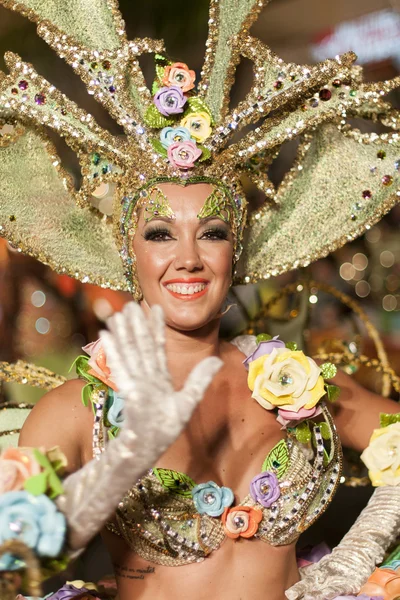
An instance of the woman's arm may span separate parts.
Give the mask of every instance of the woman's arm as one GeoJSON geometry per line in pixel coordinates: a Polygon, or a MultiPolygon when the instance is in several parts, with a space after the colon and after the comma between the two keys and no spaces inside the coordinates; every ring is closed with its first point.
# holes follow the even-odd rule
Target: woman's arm
{"type": "Polygon", "coordinates": [[[365,389],[352,378],[339,370],[337,376],[331,381],[340,387],[341,393],[338,399],[334,404],[330,406],[341,441],[344,446],[361,452],[368,446],[373,429],[380,428],[379,413],[396,413],[400,412],[400,407],[398,403],[390,399],[381,396],[365,389]]]}
{"type": "Polygon", "coordinates": [[[67,472],[71,473],[76,471],[86,462],[91,459],[91,444],[93,420],[93,413],[90,406],[86,407],[81,402],[81,391],[86,382],[78,379],[73,379],[44,395],[34,407],[24,424],[19,439],[19,446],[28,447],[42,447],[49,449],[58,445],[68,460],[67,472]]]}

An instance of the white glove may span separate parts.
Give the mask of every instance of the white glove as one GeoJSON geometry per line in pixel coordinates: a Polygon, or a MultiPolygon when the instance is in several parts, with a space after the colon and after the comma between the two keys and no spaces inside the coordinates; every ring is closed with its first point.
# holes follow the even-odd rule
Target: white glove
{"type": "Polygon", "coordinates": [[[185,426],[214,376],[223,364],[218,357],[206,358],[192,370],[182,390],[175,392],[167,366],[165,352],[165,326],[161,308],[155,305],[148,320],[139,306],[132,302],[127,305],[122,312],[114,315],[107,322],[111,333],[103,331],[101,335],[110,369],[119,392],[124,399],[124,422],[118,438],[111,440],[98,459],[94,459],[64,481],[64,494],[58,498],[57,505],[67,518],[69,526],[69,548],[73,551],[83,549],[111,516],[127,490],[154,465],[160,456],[177,438],[185,426]]]}
{"type": "Polygon", "coordinates": [[[392,486],[384,486],[376,489],[367,506],[361,513],[356,522],[331,554],[324,557],[316,564],[303,569],[303,579],[286,591],[286,597],[290,600],[330,600],[344,594],[357,594],[376,566],[383,560],[386,550],[399,534],[400,522],[400,487],[392,486]]]}

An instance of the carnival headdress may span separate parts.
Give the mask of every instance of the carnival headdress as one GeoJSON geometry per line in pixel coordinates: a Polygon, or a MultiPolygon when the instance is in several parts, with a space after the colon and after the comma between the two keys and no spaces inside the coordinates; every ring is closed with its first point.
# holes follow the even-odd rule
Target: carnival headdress
{"type": "Polygon", "coordinates": [[[244,254],[236,269],[236,280],[249,283],[308,264],[361,234],[400,199],[400,153],[398,132],[364,134],[348,125],[347,118],[369,119],[397,131],[400,124],[399,113],[382,99],[400,83],[400,79],[375,84],[363,84],[361,69],[353,66],[356,56],[351,52],[311,67],[288,64],[273,54],[265,44],[249,35],[249,29],[268,0],[210,0],[209,36],[206,45],[206,57],[197,91],[194,87],[195,73],[184,63],[173,63],[164,56],[164,43],[146,38],[128,41],[116,0],[46,2],[42,0],[0,0],[2,5],[20,12],[38,24],[38,34],[75,70],[93,96],[123,128],[126,136],[114,136],[99,126],[92,117],[35,72],[32,66],[10,52],[5,56],[9,74],[0,73],[0,233],[22,251],[79,280],[135,293],[129,239],[135,207],[154,182],[175,181],[183,184],[199,181],[211,181],[223,196],[211,199],[204,210],[228,212],[234,220],[238,239],[237,259],[246,218],[245,201],[240,183],[246,176],[268,196],[263,208],[251,216],[247,229],[244,254]],[[301,136],[297,160],[277,190],[268,179],[267,170],[284,142],[301,136]],[[78,155],[82,173],[82,187],[76,191],[44,129],[55,130],[78,155]],[[229,94],[241,56],[253,61],[254,83],[244,100],[234,109],[229,109],[229,94]],[[92,206],[100,185],[114,184],[112,216],[105,216],[92,206]],[[155,53],[156,76],[152,91],[148,90],[137,58],[144,53],[155,53]],[[246,126],[246,132],[240,137],[237,133],[246,126]]]}

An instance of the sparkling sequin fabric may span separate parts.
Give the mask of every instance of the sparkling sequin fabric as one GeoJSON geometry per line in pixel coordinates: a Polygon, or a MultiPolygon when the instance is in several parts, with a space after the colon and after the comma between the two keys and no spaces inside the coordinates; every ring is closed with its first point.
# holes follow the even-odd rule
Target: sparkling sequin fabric
{"type": "Polygon", "coordinates": [[[137,60],[144,53],[164,53],[163,42],[147,38],[128,40],[116,0],[66,0],[57,3],[46,0],[0,0],[3,5],[21,13],[36,23],[38,34],[74,69],[92,95],[124,130],[125,136],[113,136],[13,52],[5,55],[8,74],[0,73],[0,148],[1,172],[0,234],[22,251],[79,280],[136,293],[127,247],[126,213],[141,191],[154,177],[178,180],[218,180],[228,187],[241,217],[239,228],[241,237],[246,217],[242,180],[251,179],[267,196],[265,207],[252,216],[247,228],[247,245],[241,262],[237,265],[236,280],[246,283],[258,281],[314,261],[364,232],[400,199],[399,114],[383,98],[399,84],[399,79],[375,84],[363,84],[361,68],[352,66],[356,57],[351,52],[311,67],[287,63],[272,53],[266,44],[249,35],[249,28],[269,0],[211,0],[208,37],[203,71],[194,93],[198,100],[207,103],[213,122],[212,133],[204,140],[205,159],[183,172],[153,147],[157,129],[146,123],[145,115],[153,101],[137,60]],[[277,190],[269,180],[267,170],[284,142],[301,137],[298,160],[277,190]],[[46,134],[46,127],[60,134],[77,155],[81,166],[82,186],[77,192],[46,134]],[[229,97],[237,65],[243,56],[254,63],[254,83],[244,100],[234,109],[229,109],[229,97]],[[354,117],[382,123],[394,132],[382,134],[362,134],[347,121],[354,117]],[[112,215],[105,216],[92,205],[106,188],[113,197],[112,215]],[[232,142],[234,134],[247,125],[255,125],[238,142],[232,142]]]}
{"type": "MultiPolygon", "coordinates": [[[[123,538],[130,548],[146,560],[168,566],[176,566],[201,561],[220,546],[226,536],[221,519],[197,512],[191,491],[195,483],[186,474],[155,467],[147,473],[126,495],[119,504],[114,521],[106,525],[110,530],[123,538]]],[[[323,416],[323,425],[317,424],[313,430],[315,441],[314,450],[298,442],[291,433],[271,450],[259,471],[268,469],[277,476],[281,493],[268,509],[255,501],[250,493],[236,505],[252,507],[262,511],[262,519],[255,537],[272,545],[282,545],[291,543],[319,517],[331,500],[339,483],[342,464],[341,448],[334,424],[326,408],[322,406],[323,416]]],[[[93,441],[94,456],[99,456],[106,446],[107,432],[103,410],[106,400],[103,393],[93,401],[96,411],[93,441]]],[[[251,336],[241,336],[235,344],[244,352],[255,347],[255,338],[251,336]]]]}

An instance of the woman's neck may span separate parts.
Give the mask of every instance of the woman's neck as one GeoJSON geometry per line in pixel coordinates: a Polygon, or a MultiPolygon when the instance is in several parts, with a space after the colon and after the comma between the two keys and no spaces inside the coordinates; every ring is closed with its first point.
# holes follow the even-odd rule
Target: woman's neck
{"type": "Polygon", "coordinates": [[[166,350],[168,366],[175,389],[180,389],[184,384],[189,374],[195,366],[205,358],[220,355],[220,346],[219,333],[220,319],[215,319],[204,327],[195,331],[185,332],[166,327],[166,350]]]}

